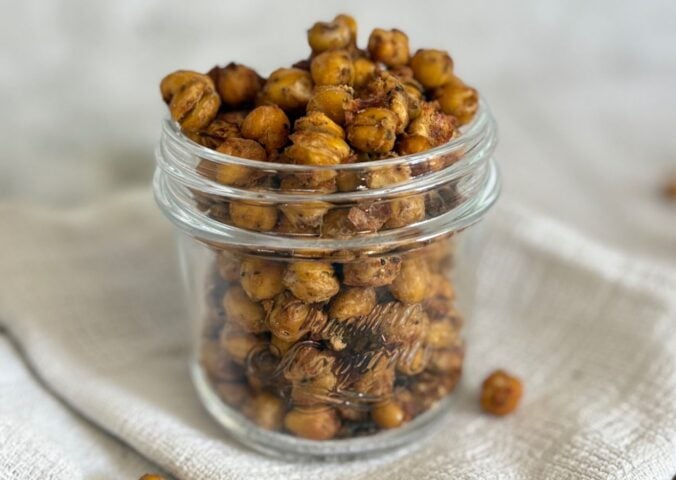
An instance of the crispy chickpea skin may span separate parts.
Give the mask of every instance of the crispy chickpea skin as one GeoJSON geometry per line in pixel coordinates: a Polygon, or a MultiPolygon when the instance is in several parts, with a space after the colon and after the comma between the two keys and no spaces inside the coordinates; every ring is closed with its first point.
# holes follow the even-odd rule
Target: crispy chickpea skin
{"type": "Polygon", "coordinates": [[[354,92],[349,86],[341,85],[322,85],[315,88],[312,94],[307,105],[307,111],[312,112],[317,111],[325,114],[336,123],[340,125],[344,125],[346,120],[346,112],[353,99],[354,92]]]}
{"type": "Polygon", "coordinates": [[[325,51],[345,48],[350,45],[352,38],[352,33],[350,25],[344,20],[329,22],[317,22],[309,29],[307,34],[308,42],[313,52],[317,54],[325,51]]]}
{"type": "Polygon", "coordinates": [[[323,217],[320,232],[321,237],[328,238],[348,238],[354,236],[357,232],[348,217],[348,212],[344,209],[334,209],[327,212],[323,217]]]}
{"type": "Polygon", "coordinates": [[[290,123],[288,118],[282,109],[275,105],[262,105],[253,109],[244,119],[241,126],[242,136],[249,139],[254,140],[263,145],[268,152],[276,151],[287,143],[290,129],[290,123]]]}
{"type": "MultiPolygon", "coordinates": [[[[242,165],[219,163],[210,163],[214,170],[213,179],[217,182],[225,185],[244,186],[253,184],[261,177],[261,173],[242,165]]],[[[265,161],[267,157],[265,151],[261,145],[255,141],[239,138],[227,138],[216,150],[220,153],[236,157],[261,161],[265,161]]],[[[200,170],[201,162],[197,169],[200,170]]]]}
{"type": "Polygon", "coordinates": [[[282,279],[285,267],[284,263],[260,259],[249,258],[242,261],[240,269],[240,282],[244,290],[250,299],[254,301],[259,301],[273,298],[284,290],[282,279]]]}
{"type": "Polygon", "coordinates": [[[351,85],[353,78],[353,64],[352,59],[348,52],[344,50],[331,50],[319,54],[312,59],[310,67],[311,74],[314,84],[318,86],[327,85],[351,85]]]}
{"type": "Polygon", "coordinates": [[[395,298],[404,303],[417,303],[423,301],[429,293],[430,289],[430,273],[426,261],[421,258],[406,259],[402,262],[399,274],[388,288],[395,298]]]}
{"type": "Polygon", "coordinates": [[[179,70],[168,75],[161,81],[160,88],[163,99],[168,104],[172,118],[179,123],[184,130],[198,130],[204,128],[215,118],[221,103],[220,98],[216,92],[213,82],[208,76],[193,71],[179,70]]]}
{"type": "Polygon", "coordinates": [[[494,415],[502,416],[510,413],[515,410],[522,396],[523,390],[521,381],[515,377],[502,370],[496,370],[483,381],[480,402],[483,410],[494,415]]]}
{"type": "Polygon", "coordinates": [[[425,201],[423,195],[412,195],[396,199],[390,201],[390,206],[392,213],[390,217],[385,224],[383,228],[390,229],[399,228],[421,221],[425,218],[425,201]]]}
{"type": "Polygon", "coordinates": [[[328,134],[340,138],[345,138],[345,133],[342,127],[335,122],[323,112],[319,111],[309,111],[306,115],[297,119],[294,125],[296,132],[303,131],[311,131],[328,134]]]}
{"type": "Polygon", "coordinates": [[[295,164],[308,165],[336,165],[341,163],[350,156],[350,147],[344,140],[338,137],[324,133],[313,131],[308,131],[302,130],[291,135],[292,145],[288,147],[285,151],[286,156],[295,164]]]}
{"type": "Polygon", "coordinates": [[[243,409],[243,413],[258,425],[266,429],[273,430],[278,430],[282,427],[285,413],[284,402],[278,397],[268,392],[261,392],[254,395],[250,401],[246,403],[243,409]]]}
{"type": "Polygon", "coordinates": [[[233,286],[227,290],[223,298],[223,306],[227,319],[248,332],[255,333],[261,333],[269,330],[265,321],[265,312],[261,305],[251,300],[242,287],[238,286],[233,286]]]}
{"type": "Polygon", "coordinates": [[[366,173],[365,180],[366,186],[371,189],[375,189],[402,183],[408,181],[411,177],[411,171],[409,166],[405,164],[400,164],[393,166],[372,168],[366,173]]]}
{"type": "Polygon", "coordinates": [[[288,412],[284,419],[284,427],[290,432],[299,437],[312,440],[327,440],[333,438],[337,433],[341,425],[340,419],[335,409],[327,407],[297,407],[288,412]]]}
{"type": "Polygon", "coordinates": [[[284,285],[297,297],[302,300],[313,303],[326,301],[338,293],[340,285],[333,268],[330,263],[320,262],[310,262],[305,261],[290,263],[287,267],[283,280],[284,285]]]}
{"type": "Polygon", "coordinates": [[[374,107],[370,107],[356,113],[351,121],[348,122],[347,131],[347,138],[355,148],[368,153],[386,153],[393,149],[396,139],[396,132],[398,124],[398,118],[394,112],[386,108],[374,107]]]}
{"type": "Polygon", "coordinates": [[[225,114],[219,114],[206,128],[196,131],[189,131],[185,132],[189,138],[199,144],[210,148],[215,149],[228,138],[237,137],[241,136],[238,124],[226,118],[225,114]]]}
{"type": "Polygon", "coordinates": [[[220,342],[232,361],[241,365],[245,364],[246,360],[251,353],[265,347],[264,341],[252,334],[233,330],[224,329],[221,333],[220,342]]]}
{"type": "Polygon", "coordinates": [[[348,263],[343,266],[343,275],[345,285],[367,287],[378,287],[387,285],[392,283],[399,273],[401,266],[401,259],[398,257],[384,257],[380,258],[375,258],[363,259],[356,262],[348,263]]]}
{"type": "Polygon", "coordinates": [[[257,231],[270,231],[275,227],[277,220],[278,213],[276,208],[272,206],[261,205],[257,205],[236,201],[232,201],[229,206],[229,212],[233,225],[245,229],[257,231]]]}
{"type": "Polygon", "coordinates": [[[373,59],[390,67],[396,67],[408,64],[410,54],[409,51],[409,43],[408,36],[402,31],[395,29],[388,31],[379,28],[375,28],[372,32],[369,38],[368,45],[368,51],[373,59]]]}
{"type": "Polygon", "coordinates": [[[268,103],[272,103],[277,105],[285,111],[293,111],[305,108],[311,96],[313,85],[311,76],[309,72],[296,68],[280,68],[271,73],[264,85],[259,99],[263,104],[268,103]]]}
{"type": "Polygon", "coordinates": [[[386,429],[395,428],[403,424],[405,419],[405,413],[401,406],[397,403],[392,401],[388,401],[379,404],[374,407],[371,414],[374,422],[379,426],[386,429]]]}
{"type": "Polygon", "coordinates": [[[326,202],[316,201],[318,202],[287,203],[278,207],[291,226],[299,230],[307,228],[312,228],[319,227],[325,214],[332,205],[326,202]]]}
{"type": "Polygon", "coordinates": [[[230,107],[234,107],[253,102],[261,88],[262,83],[261,79],[255,70],[245,66],[231,62],[226,67],[215,67],[208,73],[214,82],[217,91],[223,103],[230,107]]]}
{"type": "Polygon", "coordinates": [[[407,129],[407,134],[421,136],[428,139],[431,146],[437,146],[447,142],[454,136],[456,127],[454,118],[438,110],[438,105],[433,102],[423,102],[419,116],[411,121],[407,129]]]}
{"type": "Polygon", "coordinates": [[[425,88],[429,90],[445,84],[453,78],[453,61],[446,51],[431,49],[422,49],[417,51],[410,61],[410,66],[413,71],[416,80],[420,82],[425,88]]]}
{"type": "Polygon", "coordinates": [[[273,306],[268,316],[268,325],[270,330],[274,336],[287,342],[294,342],[298,340],[312,329],[317,328],[325,322],[325,314],[319,309],[297,298],[289,292],[285,291],[275,297],[273,306]]]}
{"type": "Polygon", "coordinates": [[[375,290],[371,287],[361,288],[363,287],[347,287],[337,294],[331,301],[329,308],[328,315],[330,319],[343,320],[369,314],[376,304],[376,295],[375,290]]]}
{"type": "Polygon", "coordinates": [[[441,108],[444,113],[454,116],[461,126],[470,122],[478,109],[479,99],[477,90],[467,85],[455,75],[451,80],[437,89],[434,93],[434,98],[438,101],[441,108]]]}
{"type": "Polygon", "coordinates": [[[375,77],[376,71],[376,66],[374,62],[365,57],[359,57],[353,60],[353,86],[357,89],[362,89],[375,77]]]}

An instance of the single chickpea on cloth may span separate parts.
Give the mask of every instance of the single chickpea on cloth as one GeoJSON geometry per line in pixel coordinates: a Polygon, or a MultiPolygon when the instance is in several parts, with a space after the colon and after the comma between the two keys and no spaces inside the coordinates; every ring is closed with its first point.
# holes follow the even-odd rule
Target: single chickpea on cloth
{"type": "MultiPolygon", "coordinates": [[[[206,73],[180,69],[164,77],[159,88],[171,116],[187,139],[222,156],[195,155],[194,180],[208,183],[208,191],[187,188],[197,207],[210,220],[255,236],[300,237],[324,241],[355,239],[392,230],[412,228],[443,211],[445,199],[459,197],[421,191],[393,194],[384,193],[453,164],[456,157],[448,155],[421,162],[395,162],[399,157],[421,153],[451,141],[473,120],[479,105],[478,93],[457,76],[451,56],[446,51],[429,48],[412,50],[408,36],[399,29],[374,28],[362,49],[357,44],[357,21],[342,13],[328,22],[317,22],[307,30],[308,56],[292,65],[280,65],[265,77],[246,64],[231,62],[214,66],[206,73]],[[373,192],[373,197],[357,201],[336,200],[338,193],[373,192]]],[[[449,239],[440,238],[404,251],[376,250],[351,256],[337,248],[313,257],[278,258],[268,252],[242,248],[232,250],[209,244],[214,254],[199,362],[216,396],[258,426],[316,441],[370,434],[385,429],[396,429],[433,407],[457,386],[463,363],[462,317],[455,306],[455,289],[447,274],[453,262],[449,239]]],[[[483,407],[500,413],[508,408],[499,402],[506,384],[490,381],[483,407]]]]}

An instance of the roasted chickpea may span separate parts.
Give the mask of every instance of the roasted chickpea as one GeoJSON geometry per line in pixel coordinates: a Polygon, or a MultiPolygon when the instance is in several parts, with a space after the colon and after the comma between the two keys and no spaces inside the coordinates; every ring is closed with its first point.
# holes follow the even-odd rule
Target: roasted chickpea
{"type": "Polygon", "coordinates": [[[392,212],[389,202],[375,202],[373,203],[363,203],[357,206],[351,207],[348,213],[348,218],[356,230],[363,232],[375,232],[381,229],[391,216],[392,212]]]}
{"type": "Polygon", "coordinates": [[[342,20],[331,22],[316,22],[308,31],[308,42],[312,50],[315,54],[330,50],[340,49],[348,47],[352,39],[352,33],[350,25],[343,18],[342,20]]]}
{"type": "Polygon", "coordinates": [[[410,66],[413,71],[416,80],[420,82],[426,90],[432,89],[445,84],[453,78],[453,61],[447,52],[433,49],[422,49],[417,51],[410,61],[410,66]]]}
{"type": "Polygon", "coordinates": [[[227,319],[247,331],[253,333],[260,333],[268,330],[265,320],[265,312],[261,305],[251,300],[242,287],[238,286],[233,286],[227,290],[223,298],[223,306],[227,319]]]}
{"type": "Polygon", "coordinates": [[[216,89],[223,103],[230,107],[236,107],[244,104],[253,103],[262,85],[261,79],[255,70],[240,64],[230,63],[224,67],[214,67],[209,73],[216,87],[216,89]]]}
{"type": "Polygon", "coordinates": [[[254,301],[258,301],[273,298],[284,290],[282,279],[285,267],[284,263],[252,258],[249,258],[242,261],[240,271],[240,282],[244,290],[250,299],[254,301]]]}
{"type": "Polygon", "coordinates": [[[285,111],[293,111],[305,108],[311,96],[313,85],[310,73],[304,70],[293,68],[280,68],[271,73],[264,85],[259,99],[263,104],[268,103],[272,103],[277,105],[285,111]]]}
{"type": "Polygon", "coordinates": [[[268,152],[276,151],[287,143],[290,129],[290,123],[288,118],[284,111],[276,105],[262,105],[253,109],[244,119],[242,123],[241,130],[244,137],[258,142],[263,145],[268,152]]]}
{"type": "Polygon", "coordinates": [[[397,302],[392,302],[381,310],[381,321],[379,331],[384,342],[389,345],[400,345],[406,348],[415,349],[417,345],[422,344],[426,337],[429,326],[429,319],[424,311],[419,304],[405,304],[397,302]]]}
{"type": "Polygon", "coordinates": [[[382,428],[389,429],[398,427],[404,423],[405,417],[405,413],[401,406],[395,402],[391,401],[378,404],[374,407],[371,414],[374,422],[382,428]]]}
{"type": "Polygon", "coordinates": [[[406,163],[393,166],[372,168],[366,173],[365,180],[366,186],[371,189],[376,189],[405,182],[411,178],[411,172],[410,168],[406,163]]]}
{"type": "Polygon", "coordinates": [[[273,334],[271,337],[270,345],[270,349],[271,353],[277,357],[284,357],[289,350],[295,345],[295,341],[288,341],[273,334]]]}
{"type": "Polygon", "coordinates": [[[299,131],[290,136],[293,144],[287,148],[285,152],[287,157],[294,163],[304,165],[337,165],[350,156],[350,147],[345,141],[338,137],[324,133],[313,131],[299,131]]]}
{"type": "Polygon", "coordinates": [[[315,202],[291,203],[281,205],[279,208],[290,224],[297,229],[312,228],[319,227],[325,214],[332,205],[326,202],[317,201],[315,202]]]}
{"type": "Polygon", "coordinates": [[[362,185],[362,178],[361,173],[357,171],[343,170],[338,170],[335,180],[338,191],[343,192],[350,192],[358,190],[362,185]]]}
{"type": "Polygon", "coordinates": [[[290,432],[299,437],[314,440],[327,440],[333,438],[340,428],[341,424],[339,417],[335,409],[327,407],[297,407],[288,412],[284,419],[284,427],[290,432]]]}
{"type": "Polygon", "coordinates": [[[261,392],[254,395],[251,400],[244,405],[243,413],[258,425],[266,429],[273,430],[279,430],[283,424],[285,412],[284,402],[278,397],[268,392],[261,392]]]}
{"type": "Polygon", "coordinates": [[[232,201],[229,206],[229,212],[232,224],[240,228],[257,231],[269,231],[273,229],[277,221],[277,210],[274,206],[258,205],[236,201],[232,201]]]}
{"type": "Polygon", "coordinates": [[[439,111],[437,102],[423,102],[419,116],[410,122],[406,132],[410,135],[418,135],[427,138],[431,146],[437,146],[447,142],[454,136],[456,127],[454,118],[439,111]]]}
{"type": "Polygon", "coordinates": [[[343,209],[333,209],[326,213],[323,218],[320,233],[323,238],[348,238],[355,235],[356,231],[353,225],[348,218],[348,212],[343,209]]]}
{"type": "Polygon", "coordinates": [[[227,352],[232,361],[243,366],[250,354],[265,347],[264,341],[252,334],[229,329],[225,329],[221,334],[220,339],[220,343],[227,352]]]}
{"type": "Polygon", "coordinates": [[[464,359],[464,341],[458,336],[452,339],[452,346],[437,350],[434,350],[431,356],[429,364],[429,369],[433,371],[440,372],[445,374],[458,375],[461,371],[464,359]]]}
{"type": "Polygon", "coordinates": [[[232,121],[228,120],[225,114],[220,114],[204,129],[192,132],[188,131],[184,133],[193,141],[209,148],[215,149],[228,138],[236,138],[241,136],[238,124],[232,121]]]}
{"type": "MultiPolygon", "coordinates": [[[[245,186],[254,184],[257,180],[261,178],[262,174],[248,167],[240,165],[223,163],[218,163],[202,160],[197,168],[200,173],[205,174],[206,166],[213,170],[213,179],[217,182],[226,185],[245,186]]],[[[261,145],[254,141],[240,138],[228,138],[217,148],[217,152],[232,156],[254,160],[263,161],[267,160],[265,151],[261,145]]]]}
{"type": "Polygon", "coordinates": [[[523,390],[521,381],[515,377],[502,370],[497,370],[487,377],[482,384],[481,399],[481,405],[484,411],[492,414],[501,416],[510,413],[515,410],[522,396],[523,390]]]}
{"type": "Polygon", "coordinates": [[[342,127],[336,123],[324,113],[319,111],[309,111],[307,115],[296,120],[295,125],[295,131],[311,131],[323,133],[335,136],[341,138],[345,138],[345,133],[342,127]]]}
{"type": "Polygon", "coordinates": [[[459,333],[457,328],[449,319],[442,319],[430,322],[429,328],[426,339],[427,343],[431,348],[440,349],[446,348],[457,341],[459,333]]]}
{"type": "Polygon", "coordinates": [[[285,272],[283,280],[284,285],[297,297],[302,300],[313,303],[326,301],[338,293],[340,286],[334,270],[330,263],[320,262],[311,262],[303,261],[297,262],[289,263],[285,272]]]}
{"type": "Polygon", "coordinates": [[[396,150],[401,155],[409,155],[429,150],[432,146],[428,138],[420,135],[405,135],[398,140],[396,150]]]}
{"type": "Polygon", "coordinates": [[[380,62],[390,67],[395,67],[408,64],[409,58],[409,43],[408,36],[402,31],[395,29],[388,31],[382,29],[376,28],[372,32],[369,38],[368,45],[368,50],[371,56],[375,61],[380,62]]]}
{"type": "Polygon", "coordinates": [[[452,79],[440,87],[434,92],[434,96],[444,113],[451,115],[457,119],[459,124],[462,125],[469,123],[475,115],[479,105],[478,92],[473,88],[465,84],[459,78],[454,76],[452,79]]]}
{"type": "Polygon", "coordinates": [[[331,120],[340,125],[344,125],[346,120],[346,112],[352,101],[354,92],[349,86],[341,85],[322,85],[315,88],[307,105],[307,111],[312,112],[317,111],[326,114],[331,120]]]}
{"type": "Polygon", "coordinates": [[[353,86],[357,89],[362,89],[375,77],[376,71],[376,66],[374,62],[365,57],[359,57],[353,60],[353,86]]]}
{"type": "Polygon", "coordinates": [[[390,217],[384,226],[387,229],[392,229],[399,228],[421,221],[425,218],[425,201],[423,195],[411,195],[401,198],[395,199],[390,202],[392,213],[390,217]]]}
{"type": "Polygon", "coordinates": [[[332,371],[326,371],[320,375],[309,380],[301,382],[294,382],[292,386],[291,395],[291,400],[295,406],[309,406],[321,404],[325,404],[329,398],[331,392],[335,389],[337,382],[337,377],[332,371]]]}
{"type": "Polygon", "coordinates": [[[356,44],[357,36],[357,23],[355,19],[351,16],[346,14],[339,14],[334,18],[333,22],[344,25],[347,27],[350,33],[350,42],[352,45],[356,44]]]}
{"type": "Polygon", "coordinates": [[[347,137],[354,147],[364,152],[371,153],[386,153],[393,149],[396,139],[396,132],[398,124],[398,118],[394,112],[386,108],[373,107],[357,112],[352,120],[348,122],[347,131],[347,137]]]}
{"type": "Polygon", "coordinates": [[[319,309],[299,299],[290,293],[285,291],[277,296],[268,317],[268,324],[271,331],[275,337],[288,342],[294,342],[298,340],[306,334],[313,328],[317,328],[325,322],[325,314],[319,309]]]}
{"type": "Polygon", "coordinates": [[[212,381],[225,382],[241,381],[244,377],[244,373],[240,366],[235,364],[229,356],[227,351],[219,342],[213,341],[204,341],[200,350],[200,363],[206,373],[212,381]]]}
{"type": "Polygon", "coordinates": [[[423,301],[429,293],[430,287],[430,273],[427,264],[424,259],[418,258],[407,259],[402,262],[399,274],[388,288],[395,298],[404,303],[417,303],[423,301]]]}
{"type": "Polygon", "coordinates": [[[314,84],[318,86],[327,85],[351,85],[353,77],[353,64],[352,59],[348,52],[344,50],[333,50],[318,54],[311,62],[310,70],[314,84]]]}
{"type": "Polygon", "coordinates": [[[330,319],[343,320],[360,316],[368,315],[376,304],[376,295],[375,290],[371,287],[347,287],[339,292],[331,301],[329,308],[328,315],[330,319]]]}
{"type": "Polygon", "coordinates": [[[245,384],[237,382],[222,382],[214,384],[214,389],[217,395],[225,402],[233,406],[239,406],[243,404],[248,400],[249,394],[249,390],[245,384]]]}
{"type": "Polygon", "coordinates": [[[421,343],[416,343],[408,348],[402,350],[397,362],[397,371],[406,375],[416,375],[424,371],[427,366],[429,359],[429,349],[425,348],[421,343]]]}
{"type": "Polygon", "coordinates": [[[220,277],[229,282],[234,282],[239,279],[240,269],[240,263],[237,258],[228,252],[222,251],[217,256],[217,265],[220,277]]]}
{"type": "MultiPolygon", "coordinates": [[[[430,282],[431,288],[430,295],[425,301],[425,309],[432,319],[442,319],[447,317],[452,318],[454,310],[453,303],[455,296],[454,288],[451,282],[442,274],[432,273],[430,282]]],[[[430,265],[429,260],[427,265],[430,265]]]]}
{"type": "Polygon", "coordinates": [[[387,397],[392,393],[395,377],[395,367],[388,356],[381,352],[376,352],[369,364],[369,368],[360,375],[352,386],[352,389],[356,392],[375,399],[387,397]]]}
{"type": "Polygon", "coordinates": [[[343,266],[344,285],[367,287],[378,287],[387,285],[392,283],[399,273],[401,266],[401,260],[398,256],[388,257],[363,259],[357,262],[348,263],[343,266]]]}
{"type": "Polygon", "coordinates": [[[161,81],[160,88],[163,98],[168,104],[172,118],[179,123],[184,130],[199,130],[206,127],[215,117],[220,106],[220,99],[216,91],[212,80],[206,75],[191,71],[179,70],[168,75],[161,81]]]}

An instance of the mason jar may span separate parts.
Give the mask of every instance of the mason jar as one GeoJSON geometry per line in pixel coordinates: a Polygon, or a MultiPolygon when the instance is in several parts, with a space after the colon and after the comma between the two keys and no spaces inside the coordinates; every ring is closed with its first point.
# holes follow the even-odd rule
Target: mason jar
{"type": "Polygon", "coordinates": [[[195,387],[206,409],[232,436],[250,447],[276,456],[339,459],[371,455],[416,443],[453,410],[452,398],[461,376],[465,347],[461,329],[474,303],[474,263],[480,255],[480,229],[476,226],[499,196],[499,175],[492,157],[496,143],[496,123],[483,100],[474,119],[450,142],[418,154],[365,162],[313,167],[235,158],[204,147],[186,137],[175,122],[165,119],[156,155],[155,194],[159,207],[175,227],[189,306],[193,352],[190,362],[195,387]],[[218,180],[233,173],[256,179],[255,187],[236,187],[218,180]]]}

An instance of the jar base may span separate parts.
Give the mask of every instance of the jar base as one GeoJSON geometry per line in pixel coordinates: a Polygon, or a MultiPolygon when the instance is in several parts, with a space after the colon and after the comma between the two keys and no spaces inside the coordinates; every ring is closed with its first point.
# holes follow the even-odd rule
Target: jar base
{"type": "Polygon", "coordinates": [[[212,417],[238,442],[256,451],[269,456],[289,460],[320,461],[347,461],[382,455],[386,453],[410,451],[417,449],[435,431],[443,425],[439,418],[449,413],[449,408],[455,401],[455,395],[448,395],[429,410],[402,427],[359,438],[318,441],[302,439],[283,433],[265,430],[249,420],[238,411],[224,403],[213,390],[198,361],[192,361],[191,366],[191,375],[196,389],[203,404],[212,417]]]}

